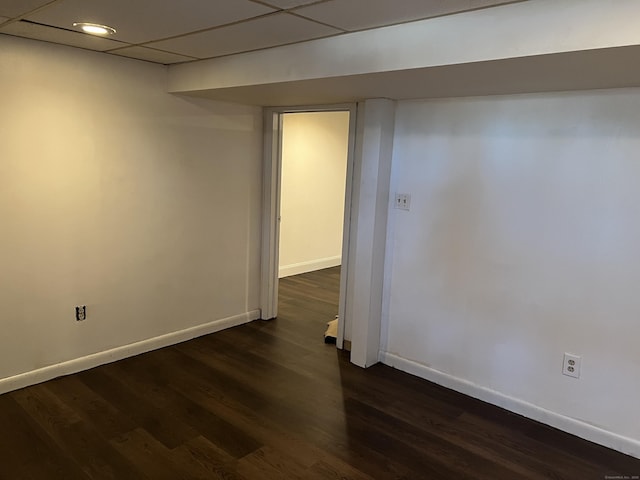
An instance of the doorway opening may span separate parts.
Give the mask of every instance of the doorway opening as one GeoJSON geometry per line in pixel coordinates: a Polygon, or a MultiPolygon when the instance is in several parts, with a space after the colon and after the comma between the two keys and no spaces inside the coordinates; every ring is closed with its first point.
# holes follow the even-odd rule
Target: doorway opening
{"type": "MultiPolygon", "coordinates": [[[[280,278],[289,283],[299,281],[305,284],[305,277],[319,276],[333,278],[332,285],[339,281],[338,310],[325,321],[330,322],[337,314],[336,346],[344,348],[346,327],[349,323],[346,292],[349,272],[349,240],[355,128],[355,105],[334,106],[290,109],[266,109],[265,114],[265,153],[262,285],[261,297],[262,319],[277,318],[279,284],[280,278]]],[[[350,339],[347,332],[347,347],[350,339]]]]}
{"type": "MultiPolygon", "coordinates": [[[[286,113],[282,115],[280,174],[279,282],[288,277],[288,283],[297,282],[306,295],[308,303],[312,302],[325,318],[320,320],[320,324],[327,323],[325,343],[337,342],[339,282],[342,259],[342,250],[346,178],[349,138],[349,111],[344,111],[286,113]]],[[[279,303],[287,302],[288,298],[280,287],[279,292],[279,303]]],[[[313,312],[309,312],[305,318],[310,318],[313,312]]]]}

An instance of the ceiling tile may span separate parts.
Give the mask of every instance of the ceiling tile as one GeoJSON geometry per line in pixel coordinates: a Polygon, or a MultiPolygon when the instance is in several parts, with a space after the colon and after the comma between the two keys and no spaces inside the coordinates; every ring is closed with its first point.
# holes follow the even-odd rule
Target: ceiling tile
{"type": "Polygon", "coordinates": [[[7,25],[0,28],[0,33],[40,40],[93,50],[102,51],[117,48],[126,44],[109,39],[42,25],[22,21],[18,21],[7,25]]]}
{"type": "Polygon", "coordinates": [[[285,13],[281,13],[249,21],[175,39],[158,42],[149,45],[157,48],[200,58],[208,58],[302,41],[342,33],[338,30],[285,13]]]}
{"type": "Polygon", "coordinates": [[[162,64],[174,64],[194,60],[193,58],[149,48],[137,46],[135,46],[108,52],[113,54],[162,64]]]}
{"type": "Polygon", "coordinates": [[[264,3],[268,3],[268,4],[278,8],[287,9],[309,4],[319,1],[317,0],[268,0],[264,3]]]}
{"type": "Polygon", "coordinates": [[[52,2],[52,0],[0,0],[0,16],[14,18],[32,11],[37,8],[52,2]]]}
{"type": "Polygon", "coordinates": [[[371,0],[330,0],[330,1],[308,6],[296,10],[297,14],[348,30],[353,31],[427,18],[490,6],[509,3],[513,0],[371,0]]]}
{"type": "Polygon", "coordinates": [[[27,18],[35,22],[71,29],[73,22],[88,22],[108,25],[116,28],[117,32],[114,38],[131,43],[140,43],[169,37],[258,16],[274,11],[271,7],[245,0],[148,0],[61,0],[60,2],[27,18]]]}

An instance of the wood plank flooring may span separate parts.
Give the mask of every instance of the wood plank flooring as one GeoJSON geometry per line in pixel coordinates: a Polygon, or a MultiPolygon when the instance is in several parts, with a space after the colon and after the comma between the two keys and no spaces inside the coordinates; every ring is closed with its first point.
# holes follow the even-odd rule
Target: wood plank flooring
{"type": "Polygon", "coordinates": [[[323,343],[325,324],[337,314],[339,267],[281,280],[279,319],[269,322],[257,322],[0,396],[0,479],[245,479],[354,479],[358,480],[415,479],[531,479],[604,480],[607,476],[640,475],[639,461],[379,364],[365,371],[349,364],[347,354],[323,343]]]}

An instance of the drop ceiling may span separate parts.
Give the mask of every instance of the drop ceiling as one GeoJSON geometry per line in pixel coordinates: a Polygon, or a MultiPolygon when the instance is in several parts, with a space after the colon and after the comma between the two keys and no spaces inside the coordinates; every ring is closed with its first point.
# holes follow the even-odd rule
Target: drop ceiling
{"type": "Polygon", "coordinates": [[[164,64],[175,64],[257,50],[390,25],[516,2],[512,0],[182,0],[178,2],[173,0],[0,0],[0,33],[56,43],[164,64]],[[117,34],[107,37],[99,37],[79,32],[73,25],[74,22],[89,22],[116,27],[117,34]]]}

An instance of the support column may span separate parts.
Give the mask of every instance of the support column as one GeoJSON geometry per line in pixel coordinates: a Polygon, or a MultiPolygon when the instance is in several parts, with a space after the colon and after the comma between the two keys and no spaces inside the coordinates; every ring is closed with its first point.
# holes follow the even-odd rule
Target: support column
{"type": "Polygon", "coordinates": [[[390,182],[395,120],[395,102],[387,99],[372,99],[359,104],[354,175],[353,210],[356,214],[352,220],[352,231],[356,236],[351,241],[350,259],[354,263],[350,272],[347,289],[348,302],[347,307],[349,311],[347,317],[351,319],[351,339],[352,343],[351,358],[352,363],[365,368],[377,363],[380,344],[385,253],[390,196],[390,182]]]}

